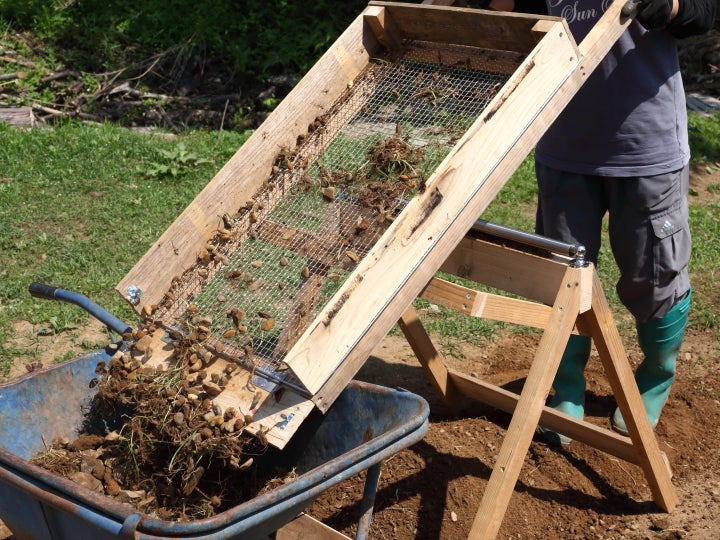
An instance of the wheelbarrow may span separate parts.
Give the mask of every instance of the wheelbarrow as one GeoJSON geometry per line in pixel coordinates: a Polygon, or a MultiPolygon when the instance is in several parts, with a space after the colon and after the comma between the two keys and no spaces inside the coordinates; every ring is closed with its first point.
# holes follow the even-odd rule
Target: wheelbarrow
{"type": "MultiPolygon", "coordinates": [[[[366,480],[356,538],[365,538],[368,532],[382,461],[422,439],[427,430],[429,409],[424,399],[411,393],[352,380],[325,415],[316,410],[307,418],[287,446],[276,454],[284,466],[294,467],[299,477],[292,481],[214,516],[189,522],[177,522],[158,519],[30,463],[29,459],[57,437],[75,438],[84,419],[84,410],[95,393],[96,367],[99,361],[109,361],[117,344],[65,363],[29,373],[14,381],[0,385],[0,518],[18,539],[51,539],[96,540],[116,538],[151,539],[170,538],[219,539],[241,538],[246,539],[266,538],[297,518],[323,491],[367,469],[366,480]]],[[[32,284],[33,295],[68,301],[79,305],[120,333],[128,326],[78,293],[32,284]]]]}

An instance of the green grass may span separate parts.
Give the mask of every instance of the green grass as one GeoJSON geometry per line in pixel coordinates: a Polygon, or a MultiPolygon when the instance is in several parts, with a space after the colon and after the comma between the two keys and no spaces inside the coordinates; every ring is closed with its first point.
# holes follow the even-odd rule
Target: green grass
{"type": "Polygon", "coordinates": [[[690,114],[688,121],[688,132],[692,150],[693,159],[698,163],[711,164],[718,166],[720,159],[720,113],[716,113],[714,117],[709,118],[696,114],[690,114]]]}
{"type": "Polygon", "coordinates": [[[14,358],[30,354],[9,345],[14,321],[21,319],[34,324],[45,324],[48,332],[58,333],[82,324],[88,318],[81,310],[68,304],[33,299],[27,292],[29,282],[38,281],[81,292],[130,323],[134,317],[125,302],[113,292],[113,288],[242,143],[247,136],[226,132],[219,133],[194,132],[170,139],[152,135],[141,134],[109,125],[95,126],[68,123],[53,129],[18,131],[0,124],[0,250],[5,255],[0,270],[0,374],[4,373],[14,358]],[[186,156],[189,147],[197,159],[177,163],[177,175],[150,176],[159,163],[166,163],[174,156],[186,156]]]}
{"type": "MultiPolygon", "coordinates": [[[[337,2],[323,0],[307,3],[282,0],[176,0],[169,9],[166,0],[125,0],[121,2],[102,0],[85,0],[79,3],[60,0],[1,0],[0,5],[0,28],[6,27],[9,32],[30,32],[43,43],[33,55],[42,56],[48,65],[56,66],[62,64],[84,72],[94,73],[113,71],[168,51],[173,51],[179,60],[178,69],[182,69],[182,62],[211,63],[221,57],[241,81],[254,82],[275,74],[304,73],[335,39],[368,4],[363,0],[337,2]]],[[[35,70],[30,70],[29,77],[34,76],[35,70]]]]}
{"type": "MultiPolygon", "coordinates": [[[[109,125],[86,125],[70,122],[51,129],[16,130],[0,124],[0,251],[4,259],[0,269],[0,376],[6,373],[13,360],[33,358],[33,345],[17,345],[13,331],[15,322],[26,321],[48,333],[59,335],[87,324],[90,317],[82,310],[69,304],[33,299],[26,290],[30,282],[39,281],[80,292],[133,325],[137,318],[113,288],[238,148],[246,136],[233,133],[191,132],[170,138],[139,133],[109,125]]],[[[690,198],[694,247],[691,272],[695,295],[690,325],[709,333],[720,342],[720,326],[716,306],[720,304],[720,294],[714,284],[720,270],[720,203],[711,188],[690,198]]],[[[529,231],[533,229],[535,201],[533,162],[529,156],[481,217],[490,221],[529,231]]],[[[428,331],[439,336],[446,353],[454,354],[461,342],[476,343],[492,337],[499,325],[463,316],[441,307],[438,312],[419,302],[428,331]]],[[[622,331],[631,331],[631,321],[613,293],[617,272],[605,239],[599,270],[608,299],[622,331]]],[[[692,116],[692,126],[705,137],[700,155],[703,163],[716,163],[720,158],[707,149],[718,148],[718,118],[692,116]]],[[[57,359],[70,359],[74,353],[59,349],[57,359]]],[[[94,343],[78,343],[81,348],[92,348],[94,343]]]]}

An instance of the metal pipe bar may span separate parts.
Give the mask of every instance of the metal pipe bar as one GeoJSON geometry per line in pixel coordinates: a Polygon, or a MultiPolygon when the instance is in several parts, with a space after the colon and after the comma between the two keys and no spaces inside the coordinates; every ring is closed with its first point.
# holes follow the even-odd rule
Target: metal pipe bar
{"type": "Polygon", "coordinates": [[[361,504],[361,516],[359,520],[355,540],[367,540],[369,536],[374,505],[381,472],[382,460],[367,469],[366,478],[364,489],[363,498],[361,504]]]}
{"type": "MultiPolygon", "coordinates": [[[[576,266],[584,266],[586,250],[585,246],[581,244],[572,244],[549,238],[544,236],[497,224],[481,219],[477,219],[470,230],[491,236],[511,241],[527,246],[545,250],[553,253],[568,256],[577,260],[573,263],[576,266]]],[[[401,198],[395,200],[399,204],[396,213],[398,214],[403,211],[409,201],[401,198]]]]}
{"type": "Polygon", "coordinates": [[[580,244],[572,244],[556,240],[540,235],[489,222],[485,220],[477,219],[470,230],[519,243],[526,246],[542,249],[554,253],[572,257],[579,261],[584,261],[586,251],[584,245],[580,244]]]}

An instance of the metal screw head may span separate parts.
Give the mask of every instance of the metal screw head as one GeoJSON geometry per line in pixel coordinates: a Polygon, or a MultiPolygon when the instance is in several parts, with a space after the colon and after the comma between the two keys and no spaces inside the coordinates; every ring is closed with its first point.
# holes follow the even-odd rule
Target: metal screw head
{"type": "Polygon", "coordinates": [[[127,289],[127,294],[126,299],[133,305],[138,305],[141,297],[143,293],[140,288],[134,285],[130,285],[127,289]]]}

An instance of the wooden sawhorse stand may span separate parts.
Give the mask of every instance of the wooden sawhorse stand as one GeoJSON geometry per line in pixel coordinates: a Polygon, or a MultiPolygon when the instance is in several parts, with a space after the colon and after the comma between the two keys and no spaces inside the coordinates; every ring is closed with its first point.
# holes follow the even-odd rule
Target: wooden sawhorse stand
{"type": "MultiPolygon", "coordinates": [[[[473,539],[493,539],[497,534],[537,426],[542,425],[642,468],[656,504],[666,512],[671,512],[678,501],[671,479],[669,464],[660,449],[648,419],[625,351],[610,311],[594,265],[575,265],[572,253],[533,255],[527,247],[509,247],[471,234],[464,238],[442,267],[442,271],[527,298],[532,301],[522,300],[481,292],[433,277],[419,296],[473,316],[545,329],[520,396],[447,367],[419,320],[414,307],[407,308],[398,323],[436,390],[447,403],[453,403],[453,397],[462,394],[512,414],[512,418],[469,535],[473,539]],[[544,405],[571,333],[590,336],[594,342],[618,405],[626,422],[630,437],[623,437],[611,431],[571,417],[544,405]]],[[[548,239],[479,221],[474,229],[485,226],[500,228],[523,237],[554,242],[548,239]]]]}

